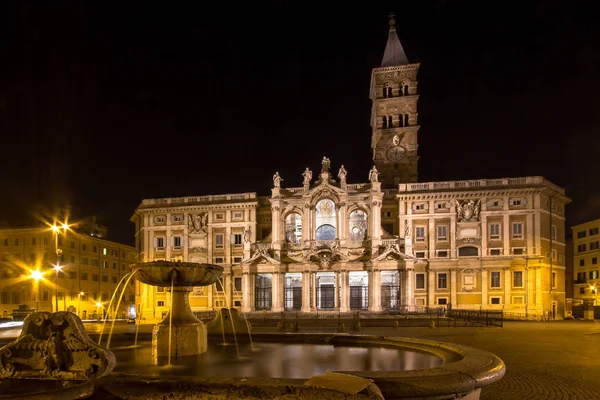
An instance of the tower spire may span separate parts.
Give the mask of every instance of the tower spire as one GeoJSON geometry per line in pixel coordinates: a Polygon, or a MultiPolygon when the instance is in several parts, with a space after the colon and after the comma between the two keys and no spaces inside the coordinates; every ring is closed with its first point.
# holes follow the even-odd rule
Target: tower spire
{"type": "Polygon", "coordinates": [[[396,32],[395,23],[396,23],[395,16],[392,12],[389,16],[389,26],[390,26],[388,38],[381,65],[381,67],[395,66],[399,65],[408,64],[409,62],[396,32]]]}

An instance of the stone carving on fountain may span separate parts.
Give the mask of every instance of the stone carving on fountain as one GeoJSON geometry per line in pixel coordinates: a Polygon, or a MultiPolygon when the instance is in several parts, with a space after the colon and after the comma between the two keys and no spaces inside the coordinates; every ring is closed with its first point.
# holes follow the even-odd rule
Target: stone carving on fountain
{"type": "Polygon", "coordinates": [[[21,334],[15,341],[0,348],[0,378],[83,381],[102,377],[110,373],[115,365],[115,357],[113,353],[99,346],[88,337],[81,321],[76,315],[70,312],[35,312],[28,315],[24,322],[21,334]]]}

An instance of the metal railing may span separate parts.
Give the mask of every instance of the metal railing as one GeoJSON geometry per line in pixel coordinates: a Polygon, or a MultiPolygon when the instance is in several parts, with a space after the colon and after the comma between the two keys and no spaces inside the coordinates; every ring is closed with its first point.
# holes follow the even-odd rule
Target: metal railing
{"type": "Polygon", "coordinates": [[[494,311],[496,310],[469,310],[453,309],[446,312],[446,316],[450,317],[454,319],[458,319],[470,322],[473,325],[503,327],[504,315],[502,310],[494,311]]]}

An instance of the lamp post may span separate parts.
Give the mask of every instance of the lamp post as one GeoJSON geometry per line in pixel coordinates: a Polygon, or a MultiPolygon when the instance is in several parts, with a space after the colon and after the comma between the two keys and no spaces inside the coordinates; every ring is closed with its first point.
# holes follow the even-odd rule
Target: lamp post
{"type": "Polygon", "coordinates": [[[77,314],[81,319],[81,299],[82,297],[85,293],[82,291],[79,292],[78,301],[78,307],[77,314]]]}
{"type": "Polygon", "coordinates": [[[36,308],[35,306],[36,311],[39,311],[39,286],[38,282],[43,278],[43,273],[38,270],[40,269],[36,269],[36,270],[31,272],[30,278],[34,280],[35,282],[36,287],[35,292],[35,298],[36,308]]]}
{"type": "Polygon", "coordinates": [[[58,246],[58,237],[61,232],[61,228],[63,234],[66,234],[70,226],[68,223],[63,223],[59,226],[55,224],[51,226],[51,231],[53,232],[55,245],[54,248],[56,256],[56,263],[54,267],[55,271],[55,311],[58,312],[58,273],[62,268],[60,265],[60,259],[62,255],[62,250],[58,246]]]}

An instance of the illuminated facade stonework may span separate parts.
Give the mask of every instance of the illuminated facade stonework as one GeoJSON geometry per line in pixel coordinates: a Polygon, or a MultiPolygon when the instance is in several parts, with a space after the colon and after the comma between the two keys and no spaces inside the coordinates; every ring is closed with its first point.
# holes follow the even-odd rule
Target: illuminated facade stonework
{"type": "MultiPolygon", "coordinates": [[[[373,168],[369,171],[349,171],[324,157],[318,171],[299,170],[297,180],[302,186],[284,187],[293,178],[274,175],[271,196],[264,197],[251,193],[143,200],[132,218],[142,261],[158,259],[209,262],[223,265],[226,271],[223,284],[199,290],[190,297],[192,308],[199,311],[232,305],[244,311],[336,311],[345,312],[361,310],[371,312],[413,310],[432,306],[466,309],[501,309],[511,313],[562,316],[564,308],[565,245],[564,232],[564,207],[569,201],[563,189],[538,176],[533,177],[417,183],[417,73],[419,65],[408,63],[392,23],[382,66],[374,69],[371,80],[373,168]],[[365,177],[361,183],[347,183],[348,174],[365,177]]],[[[159,318],[168,311],[168,295],[139,284],[140,310],[145,316],[159,318]]]]}
{"type": "Polygon", "coordinates": [[[585,299],[593,300],[598,306],[598,295],[597,291],[600,287],[600,279],[599,275],[600,267],[600,218],[581,224],[572,227],[573,239],[573,270],[574,288],[573,292],[574,300],[574,304],[579,304],[585,299]]]}

